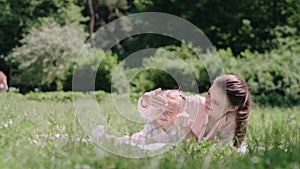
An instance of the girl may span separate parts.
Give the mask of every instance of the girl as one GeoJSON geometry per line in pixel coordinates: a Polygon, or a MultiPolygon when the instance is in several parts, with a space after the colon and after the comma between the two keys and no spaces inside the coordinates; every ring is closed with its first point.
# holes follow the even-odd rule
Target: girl
{"type": "Polygon", "coordinates": [[[185,103],[185,98],[182,93],[178,90],[167,90],[163,91],[160,89],[154,90],[156,91],[145,93],[143,96],[143,100],[141,97],[138,102],[138,108],[144,118],[148,119],[150,122],[145,125],[144,129],[140,132],[136,133],[131,136],[132,139],[147,138],[147,143],[174,143],[179,141],[183,137],[187,134],[187,129],[188,125],[183,125],[183,123],[178,122],[178,117],[182,121],[186,121],[190,123],[187,113],[183,111],[184,101],[185,103]],[[167,102],[160,106],[161,102],[155,102],[151,97],[152,95],[163,100],[166,100],[167,102]],[[152,107],[149,105],[150,99],[152,107]]]}
{"type": "Polygon", "coordinates": [[[153,102],[151,102],[153,106],[144,106],[141,102],[141,98],[138,105],[144,108],[139,107],[139,110],[147,110],[140,114],[149,113],[149,116],[145,117],[150,121],[146,123],[143,130],[139,132],[134,134],[129,138],[127,137],[129,136],[119,137],[111,135],[105,133],[105,127],[101,125],[96,127],[92,130],[91,134],[94,139],[100,139],[104,137],[106,139],[112,140],[117,143],[138,144],[164,143],[175,143],[179,141],[187,133],[189,128],[185,128],[189,125],[182,125],[183,123],[178,123],[176,118],[180,118],[183,121],[189,122],[186,112],[182,112],[185,98],[181,92],[177,90],[168,90],[162,91],[160,89],[153,92],[144,94],[144,101],[147,100],[146,97],[151,95],[151,94],[155,93],[156,97],[167,101],[167,104],[162,105],[158,106],[153,102]],[[179,128],[178,124],[181,125],[179,128]]]}

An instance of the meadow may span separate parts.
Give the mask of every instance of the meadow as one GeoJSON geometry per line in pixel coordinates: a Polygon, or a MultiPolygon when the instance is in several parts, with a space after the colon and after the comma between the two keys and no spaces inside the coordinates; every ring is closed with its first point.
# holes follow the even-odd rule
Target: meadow
{"type": "MultiPolygon", "coordinates": [[[[254,104],[253,108],[251,112],[246,141],[248,145],[248,152],[245,154],[238,153],[235,148],[209,142],[201,144],[193,141],[186,141],[175,146],[165,153],[156,156],[144,158],[128,158],[115,155],[101,149],[89,139],[87,135],[78,121],[70,93],[61,93],[57,95],[41,93],[39,94],[23,95],[16,93],[7,93],[0,96],[0,169],[27,168],[45,168],[82,169],[103,168],[107,169],[114,168],[120,169],[125,168],[185,168],[189,169],[194,168],[201,168],[205,169],[210,168],[228,168],[232,169],[249,168],[263,168],[278,169],[276,168],[296,169],[300,169],[300,106],[288,107],[272,107],[262,106],[254,104]]],[[[114,107],[113,102],[109,101],[109,95],[101,95],[97,102],[103,109],[105,116],[105,121],[111,126],[118,129],[124,134],[131,134],[141,129],[142,125],[133,125],[119,115],[114,107]]],[[[79,97],[84,97],[83,94],[79,97]]]]}

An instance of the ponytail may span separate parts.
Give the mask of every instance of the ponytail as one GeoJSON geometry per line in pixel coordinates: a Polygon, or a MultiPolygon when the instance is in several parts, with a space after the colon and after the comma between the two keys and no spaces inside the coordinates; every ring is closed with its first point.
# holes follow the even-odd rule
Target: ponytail
{"type": "Polygon", "coordinates": [[[236,123],[236,126],[234,134],[234,144],[232,144],[236,147],[240,147],[241,143],[244,141],[246,134],[247,124],[251,107],[251,97],[247,85],[243,79],[235,75],[224,75],[219,77],[215,80],[215,81],[218,86],[222,88],[227,95],[230,101],[232,106],[238,106],[238,108],[236,111],[236,115],[235,119],[236,123]]]}
{"type": "Polygon", "coordinates": [[[245,100],[244,104],[237,109],[236,118],[236,125],[234,137],[234,144],[232,144],[236,147],[240,147],[242,142],[244,141],[246,134],[247,126],[250,110],[251,104],[251,100],[249,92],[247,92],[246,100],[245,100]]]}

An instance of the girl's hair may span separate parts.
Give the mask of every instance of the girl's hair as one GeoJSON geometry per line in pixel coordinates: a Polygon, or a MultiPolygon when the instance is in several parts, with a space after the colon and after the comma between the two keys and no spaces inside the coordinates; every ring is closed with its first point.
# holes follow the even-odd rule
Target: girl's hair
{"type": "Polygon", "coordinates": [[[175,105],[178,106],[178,109],[179,107],[181,111],[182,110],[184,105],[185,97],[181,91],[177,89],[170,89],[166,90],[163,90],[162,92],[163,94],[169,101],[170,102],[175,105]]]}
{"type": "Polygon", "coordinates": [[[251,107],[251,98],[246,82],[241,78],[235,75],[224,75],[219,77],[215,80],[215,81],[218,86],[221,87],[226,94],[232,106],[238,106],[237,112],[236,115],[236,125],[234,137],[234,146],[239,148],[241,144],[245,138],[247,126],[248,119],[251,107]]]}

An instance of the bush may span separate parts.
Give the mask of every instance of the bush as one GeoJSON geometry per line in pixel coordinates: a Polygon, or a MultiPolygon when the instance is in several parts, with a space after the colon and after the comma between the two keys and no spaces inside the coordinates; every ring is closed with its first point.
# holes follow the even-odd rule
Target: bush
{"type": "Polygon", "coordinates": [[[8,56],[9,61],[18,66],[18,70],[13,70],[13,77],[10,85],[20,88],[21,92],[25,92],[37,88],[40,90],[62,90],[62,83],[65,79],[65,72],[76,57],[79,51],[83,46],[86,35],[81,27],[77,24],[72,24],[61,26],[52,19],[50,18],[45,18],[42,25],[39,27],[33,27],[25,37],[21,40],[22,46],[18,47],[13,50],[13,53],[8,56]]]}
{"type": "MultiPolygon", "coordinates": [[[[190,72],[184,69],[186,63],[196,79],[200,93],[207,91],[211,84],[209,77],[212,81],[224,68],[224,74],[235,74],[245,79],[252,95],[255,103],[265,105],[288,106],[300,104],[300,58],[299,56],[300,52],[299,48],[300,44],[298,41],[286,40],[279,49],[268,52],[263,54],[259,53],[254,53],[247,51],[242,52],[238,57],[234,56],[230,48],[219,50],[218,53],[223,65],[220,69],[214,60],[210,59],[209,55],[205,55],[205,65],[199,61],[193,51],[185,46],[178,47],[170,46],[158,49],[154,56],[143,59],[143,66],[147,68],[156,67],[155,69],[134,70],[123,66],[124,71],[127,76],[133,72],[138,72],[130,82],[131,91],[144,93],[146,91],[152,90],[158,87],[167,88],[175,88],[179,86],[176,82],[174,77],[170,76],[167,72],[171,72],[177,77],[181,78],[180,88],[189,89],[194,85],[188,78],[190,72]],[[183,63],[176,61],[175,56],[182,59],[183,63]],[[207,70],[208,67],[212,68],[208,74],[207,70]]],[[[119,77],[119,89],[126,81],[126,77],[119,77]]],[[[124,85],[122,89],[126,89],[124,85]]]]}
{"type": "Polygon", "coordinates": [[[295,49],[285,50],[284,47],[264,54],[252,53],[248,51],[243,52],[240,57],[236,58],[229,55],[226,56],[226,52],[222,51],[219,52],[222,59],[226,74],[237,74],[245,79],[253,96],[255,102],[261,104],[267,105],[282,106],[288,106],[295,105],[300,103],[300,69],[299,65],[300,65],[299,51],[295,49]]]}
{"type": "Polygon", "coordinates": [[[112,73],[118,65],[118,57],[110,51],[105,53],[101,50],[94,48],[87,48],[87,53],[86,53],[79,57],[78,61],[73,63],[73,67],[72,65],[67,72],[67,79],[64,83],[64,90],[72,90],[72,86],[73,80],[73,73],[76,73],[76,79],[82,79],[83,81],[79,82],[83,84],[82,88],[77,86],[73,90],[78,91],[83,91],[102,90],[107,92],[111,92],[111,85],[112,73]],[[91,85],[87,80],[93,80],[95,83],[91,85]]]}
{"type": "Polygon", "coordinates": [[[171,89],[178,88],[187,91],[195,92],[198,91],[202,92],[208,89],[210,85],[208,75],[204,65],[191,49],[184,45],[180,47],[172,46],[168,46],[164,48],[159,48],[153,56],[144,58],[142,63],[142,67],[138,68],[131,68],[125,64],[118,66],[123,68],[120,72],[124,72],[124,74],[117,78],[116,84],[113,84],[115,89],[121,93],[126,91],[126,87],[130,80],[130,90],[134,92],[143,92],[147,91],[152,90],[159,87],[166,89],[171,89]]]}
{"type": "MultiPolygon", "coordinates": [[[[89,95],[93,95],[96,101],[100,102],[109,96],[109,94],[103,91],[97,91],[88,93],[78,92],[69,92],[57,91],[55,92],[30,92],[25,95],[27,99],[31,100],[42,101],[47,101],[64,102],[73,101],[74,98],[85,98],[89,96],[89,95]]],[[[14,95],[16,95],[15,93],[14,95]]]]}
{"type": "Polygon", "coordinates": [[[84,97],[84,93],[76,92],[66,92],[58,91],[56,92],[30,92],[25,95],[27,99],[31,100],[42,101],[55,101],[59,102],[63,101],[64,102],[68,101],[72,101],[74,96],[77,98],[82,98],[84,97]]]}

